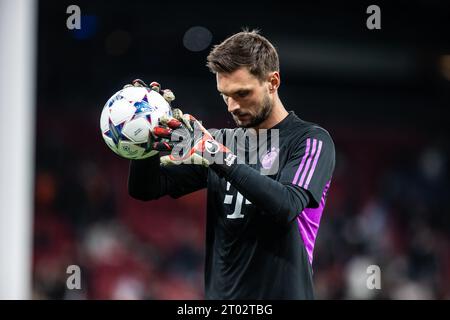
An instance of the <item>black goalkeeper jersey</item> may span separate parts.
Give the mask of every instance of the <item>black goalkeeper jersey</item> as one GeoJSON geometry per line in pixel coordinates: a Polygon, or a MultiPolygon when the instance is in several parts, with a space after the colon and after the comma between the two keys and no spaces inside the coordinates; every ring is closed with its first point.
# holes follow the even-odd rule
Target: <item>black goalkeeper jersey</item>
{"type": "MultiPolygon", "coordinates": [[[[232,149],[236,153],[245,154],[245,164],[236,164],[226,171],[221,171],[211,166],[207,168],[197,165],[183,165],[159,168],[159,157],[130,162],[129,194],[140,200],[156,199],[166,194],[176,198],[207,186],[206,260],[205,265],[205,295],[207,299],[314,299],[312,275],[312,266],[314,245],[331,180],[335,164],[334,144],[328,132],[319,126],[302,120],[291,111],[288,116],[268,132],[267,145],[257,147],[257,157],[252,159],[254,145],[248,142],[236,143],[232,149]],[[278,141],[273,140],[273,132],[278,134],[278,141]],[[155,171],[160,173],[159,179],[155,179],[155,171]]],[[[215,134],[216,139],[223,138],[226,146],[234,136],[242,134],[246,129],[222,129],[215,134]]]]}

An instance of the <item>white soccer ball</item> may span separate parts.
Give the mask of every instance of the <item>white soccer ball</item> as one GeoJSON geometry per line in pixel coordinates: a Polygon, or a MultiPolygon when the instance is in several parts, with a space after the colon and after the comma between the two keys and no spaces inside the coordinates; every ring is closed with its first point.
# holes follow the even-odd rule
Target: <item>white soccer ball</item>
{"type": "Polygon", "coordinates": [[[153,128],[158,125],[160,117],[164,115],[172,116],[172,111],[168,102],[158,92],[142,87],[127,87],[115,93],[106,103],[102,111],[100,121],[100,126],[103,138],[108,147],[118,155],[127,159],[142,159],[147,158],[157,153],[157,151],[151,149],[149,138],[150,133],[153,128]]]}

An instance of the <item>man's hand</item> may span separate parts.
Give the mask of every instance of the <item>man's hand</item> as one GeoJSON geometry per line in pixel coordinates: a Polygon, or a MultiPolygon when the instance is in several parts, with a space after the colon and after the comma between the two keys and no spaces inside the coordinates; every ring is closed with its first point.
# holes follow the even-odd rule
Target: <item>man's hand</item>
{"type": "Polygon", "coordinates": [[[173,101],[175,100],[175,96],[171,90],[170,89],[166,89],[162,90],[161,86],[158,82],[154,81],[150,83],[149,87],[143,80],[139,79],[134,79],[131,84],[127,84],[122,88],[133,87],[143,87],[148,89],[149,90],[153,90],[161,94],[164,98],[169,104],[173,101]]]}
{"type": "MultiPolygon", "coordinates": [[[[208,166],[214,162],[221,164],[231,165],[234,161],[236,157],[227,147],[216,141],[212,135],[208,132],[196,118],[188,114],[184,114],[179,108],[174,108],[172,111],[173,116],[164,116],[160,118],[159,125],[154,127],[149,137],[149,142],[153,150],[160,151],[171,151],[171,155],[162,156],[160,159],[162,165],[196,164],[206,166],[208,166]]],[[[161,85],[157,82],[152,82],[148,85],[140,79],[134,79],[132,83],[124,86],[124,88],[133,86],[136,87],[143,87],[160,93],[169,104],[175,100],[175,96],[170,89],[161,89],[161,85]]]]}
{"type": "MultiPolygon", "coordinates": [[[[142,87],[155,91],[163,96],[166,101],[170,104],[175,100],[175,96],[171,89],[161,89],[161,85],[158,82],[154,81],[147,85],[143,80],[139,79],[134,79],[131,84],[124,85],[124,88],[131,87],[142,87]]],[[[189,121],[189,117],[185,116],[181,110],[177,108],[172,108],[173,118],[178,120],[182,122],[189,130],[193,130],[191,126],[189,121]]],[[[166,119],[166,122],[169,122],[170,119],[166,119]]]]}
{"type": "Polygon", "coordinates": [[[206,166],[208,166],[214,162],[222,164],[224,160],[227,165],[233,163],[236,157],[227,147],[215,140],[213,136],[208,132],[196,118],[191,115],[187,114],[185,115],[181,115],[183,119],[187,119],[189,122],[191,130],[182,124],[175,130],[171,130],[170,135],[173,149],[171,154],[160,158],[161,164],[165,166],[169,165],[190,164],[196,164],[206,166]],[[182,141],[175,141],[180,137],[182,141]]]}
{"type": "MultiPolygon", "coordinates": [[[[160,117],[159,125],[154,127],[149,137],[148,143],[150,144],[152,150],[159,151],[170,151],[174,148],[174,143],[170,141],[172,131],[181,128],[186,128],[191,131],[193,131],[189,119],[189,115],[184,115],[182,111],[177,108],[173,108],[172,111],[173,117],[166,116],[160,117]]],[[[161,85],[155,81],[151,82],[149,86],[142,79],[134,79],[131,83],[124,86],[123,88],[132,87],[143,87],[155,91],[163,96],[166,101],[170,104],[175,100],[175,96],[170,89],[161,89],[161,85]]]]}

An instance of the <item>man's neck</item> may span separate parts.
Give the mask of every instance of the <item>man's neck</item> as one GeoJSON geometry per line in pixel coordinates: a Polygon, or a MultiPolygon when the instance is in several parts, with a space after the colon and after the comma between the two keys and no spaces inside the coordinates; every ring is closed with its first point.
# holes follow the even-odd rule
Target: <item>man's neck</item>
{"type": "Polygon", "coordinates": [[[253,129],[257,130],[261,129],[269,129],[273,127],[279,123],[288,116],[288,113],[284,107],[281,101],[278,97],[276,97],[274,105],[270,114],[269,117],[258,126],[253,129]]]}

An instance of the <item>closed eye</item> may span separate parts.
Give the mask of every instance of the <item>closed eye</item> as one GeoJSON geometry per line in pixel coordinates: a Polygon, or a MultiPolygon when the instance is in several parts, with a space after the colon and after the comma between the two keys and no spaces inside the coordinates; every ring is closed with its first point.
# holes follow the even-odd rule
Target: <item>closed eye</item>
{"type": "Polygon", "coordinates": [[[244,97],[248,96],[249,92],[249,90],[241,90],[237,92],[236,91],[236,96],[240,98],[246,98],[244,97]]]}
{"type": "MultiPolygon", "coordinates": [[[[241,99],[245,98],[249,95],[251,91],[249,90],[238,90],[231,94],[231,96],[235,99],[241,99]]],[[[220,94],[226,103],[228,100],[229,96],[221,92],[220,93],[220,94]]]]}

